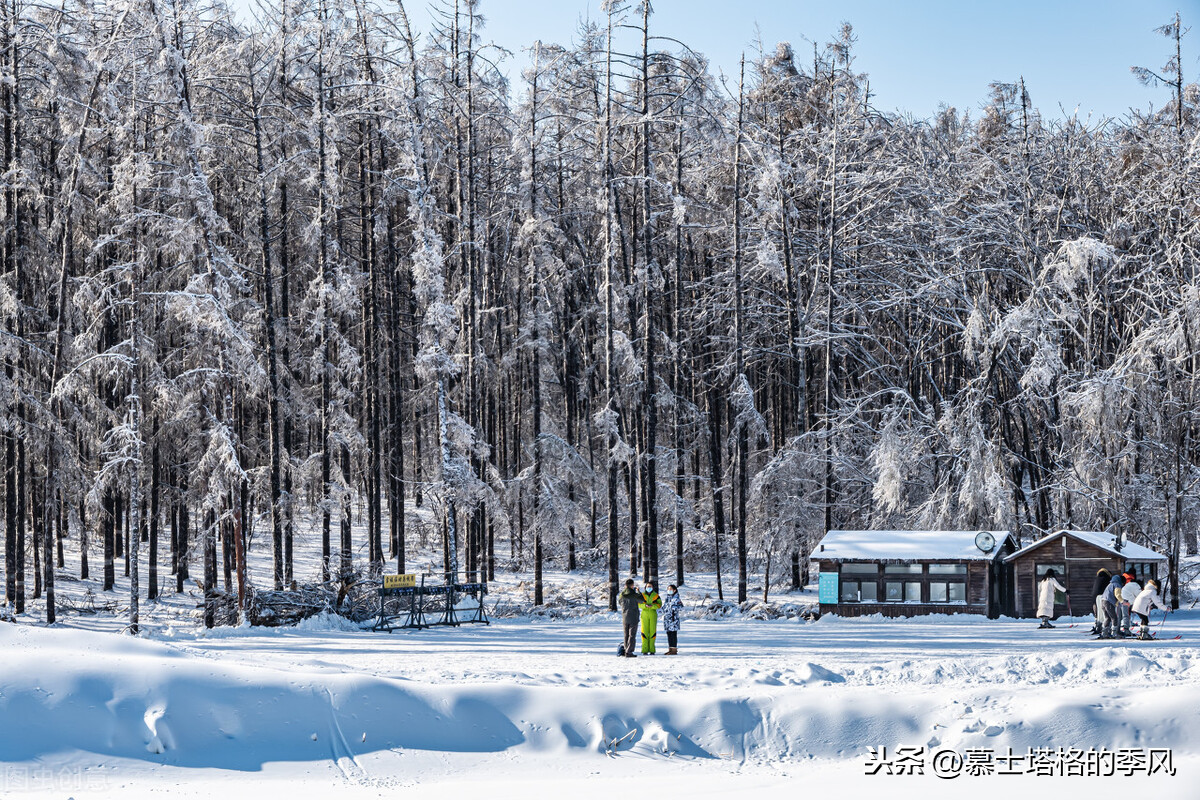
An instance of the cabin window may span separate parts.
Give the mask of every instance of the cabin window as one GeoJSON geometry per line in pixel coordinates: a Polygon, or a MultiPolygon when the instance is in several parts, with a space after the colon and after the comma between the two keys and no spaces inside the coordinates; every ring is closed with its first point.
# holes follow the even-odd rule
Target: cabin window
{"type": "Polygon", "coordinates": [[[921,602],[921,581],[886,581],[885,586],[885,600],[892,602],[904,602],[917,603],[921,602]]]}
{"type": "Polygon", "coordinates": [[[919,563],[903,563],[899,564],[889,564],[885,565],[885,573],[890,574],[901,574],[920,575],[923,571],[923,564],[919,563]]]}
{"type": "Polygon", "coordinates": [[[1039,582],[1044,578],[1046,574],[1050,569],[1054,570],[1057,578],[1061,584],[1065,579],[1066,572],[1064,564],[1036,564],[1036,578],[1039,582]]]}
{"type": "Polygon", "coordinates": [[[933,581],[929,583],[930,594],[929,603],[966,603],[965,583],[959,582],[933,581]]]}
{"type": "Polygon", "coordinates": [[[1140,582],[1144,583],[1146,579],[1156,579],[1156,573],[1155,564],[1148,562],[1126,562],[1125,568],[1125,572],[1133,571],[1140,582]]]}
{"type": "Polygon", "coordinates": [[[929,574],[934,575],[965,575],[967,571],[966,564],[929,564],[929,574]]]}
{"type": "Polygon", "coordinates": [[[840,600],[845,603],[866,602],[878,602],[878,589],[877,576],[879,572],[879,563],[843,563],[840,568],[841,578],[840,600]]]}
{"type": "Polygon", "coordinates": [[[842,602],[848,603],[861,602],[878,602],[878,584],[874,581],[850,581],[842,580],[840,598],[842,602]]]}

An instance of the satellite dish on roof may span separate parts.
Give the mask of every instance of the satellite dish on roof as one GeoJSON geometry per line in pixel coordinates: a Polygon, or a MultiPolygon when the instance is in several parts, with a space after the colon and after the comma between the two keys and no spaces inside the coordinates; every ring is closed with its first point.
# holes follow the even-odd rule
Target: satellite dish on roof
{"type": "Polygon", "coordinates": [[[978,549],[985,553],[991,553],[995,547],[995,538],[990,532],[984,531],[980,531],[975,538],[975,544],[978,549]]]}

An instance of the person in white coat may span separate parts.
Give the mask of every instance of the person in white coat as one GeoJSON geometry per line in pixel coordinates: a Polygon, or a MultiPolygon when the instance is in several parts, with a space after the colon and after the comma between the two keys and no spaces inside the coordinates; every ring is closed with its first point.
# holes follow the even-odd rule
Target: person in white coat
{"type": "Polygon", "coordinates": [[[661,619],[663,623],[663,627],[667,634],[668,646],[667,655],[678,655],[678,634],[681,627],[681,617],[683,610],[683,604],[676,586],[672,584],[668,588],[661,611],[661,619]]]}
{"type": "Polygon", "coordinates": [[[1042,621],[1040,628],[1054,628],[1049,619],[1054,616],[1055,592],[1060,591],[1067,595],[1067,589],[1057,581],[1057,576],[1054,569],[1048,569],[1039,585],[1039,597],[1037,615],[1042,621]]]}
{"type": "Polygon", "coordinates": [[[1167,611],[1168,607],[1159,595],[1157,583],[1152,579],[1147,581],[1145,586],[1132,602],[1132,613],[1138,617],[1142,627],[1138,639],[1152,639],[1149,629],[1149,615],[1152,608],[1156,608],[1167,611]]]}

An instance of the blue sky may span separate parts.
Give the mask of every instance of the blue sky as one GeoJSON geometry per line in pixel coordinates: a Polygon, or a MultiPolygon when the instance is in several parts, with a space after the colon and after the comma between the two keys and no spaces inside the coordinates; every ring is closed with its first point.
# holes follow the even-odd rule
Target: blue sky
{"type": "MultiPolygon", "coordinates": [[[[811,53],[812,40],[822,44],[834,36],[843,20],[852,23],[857,36],[857,69],[869,73],[876,106],[886,111],[903,110],[921,117],[932,115],[943,102],[976,116],[992,81],[1015,82],[1023,75],[1034,103],[1047,117],[1073,113],[1122,116],[1132,107],[1163,104],[1169,91],[1141,86],[1128,70],[1132,64],[1160,70],[1172,52],[1171,43],[1153,30],[1182,12],[1184,25],[1200,25],[1200,0],[839,0],[655,0],[652,32],[679,38],[710,58],[714,69],[734,74],[741,51],[754,52],[759,39],[771,49],[777,41],[790,41],[799,54],[811,53]]],[[[515,79],[528,60],[524,49],[535,40],[565,43],[571,40],[581,18],[601,19],[600,0],[483,0],[481,10],[487,21],[482,37],[515,52],[509,74],[515,79]]],[[[1188,82],[1200,80],[1200,30],[1184,40],[1184,77],[1188,82]]],[[[430,17],[421,0],[406,0],[414,21],[423,27],[430,17]]]]}
{"type": "MultiPolygon", "coordinates": [[[[1133,64],[1159,71],[1173,52],[1171,41],[1153,31],[1181,12],[1184,25],[1200,25],[1200,0],[653,0],[652,32],[680,39],[709,58],[714,71],[734,75],[742,51],[753,57],[759,42],[772,51],[776,42],[788,40],[802,57],[811,53],[813,40],[822,45],[835,35],[843,21],[852,23],[857,37],[857,70],[868,73],[875,106],[884,111],[905,111],[922,118],[933,115],[942,103],[977,116],[991,82],[1015,82],[1023,75],[1035,106],[1050,118],[1073,114],[1122,117],[1131,109],[1162,105],[1170,97],[1167,88],[1142,87],[1129,72],[1133,64]]],[[[481,10],[487,21],[481,36],[514,53],[504,69],[514,83],[529,61],[527,48],[536,40],[566,44],[574,38],[581,18],[601,19],[601,0],[481,0],[481,10]]],[[[1200,27],[1183,41],[1185,81],[1200,81],[1200,27]]],[[[417,31],[427,30],[431,19],[427,0],[404,0],[417,31]]],[[[246,8],[257,0],[229,0],[235,8],[246,8]]],[[[387,8],[393,0],[379,0],[387,8]]]]}

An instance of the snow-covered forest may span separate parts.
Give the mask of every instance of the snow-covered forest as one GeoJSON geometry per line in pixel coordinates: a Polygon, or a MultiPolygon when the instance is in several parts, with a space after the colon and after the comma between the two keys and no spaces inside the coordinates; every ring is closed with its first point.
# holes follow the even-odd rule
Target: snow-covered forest
{"type": "Polygon", "coordinates": [[[41,595],[52,620],[55,567],[75,548],[83,574],[130,575],[135,629],[138,599],[196,579],[214,604],[223,585],[244,599],[246,542],[270,542],[274,572],[258,590],[292,584],[296,530],[316,525],[327,575],[405,570],[406,553],[440,548],[446,571],[474,581],[532,568],[540,603],[543,565],[608,573],[611,603],[624,571],[685,583],[689,569],[715,570],[728,595],[744,601],[751,573],[783,586],[808,583],[809,550],[828,528],[1008,528],[1026,542],[1058,527],[1117,531],[1179,559],[1195,551],[1200,471],[1200,277],[1197,272],[1199,90],[1184,80],[1188,39],[1178,17],[1162,28],[1163,65],[1138,65],[1129,78],[1161,86],[1161,107],[1109,120],[1040,113],[1020,75],[1001,76],[978,110],[950,109],[920,120],[877,109],[849,25],[812,51],[781,44],[747,54],[739,74],[720,76],[640,4],[609,2],[606,17],[565,45],[530,42],[529,68],[511,83],[474,0],[438,0],[432,31],[414,36],[412,0],[285,0],[247,16],[193,0],[3,2],[3,226],[0,230],[0,415],[6,598],[13,614],[41,595]]]}

